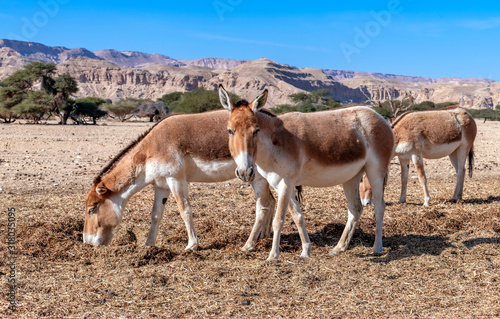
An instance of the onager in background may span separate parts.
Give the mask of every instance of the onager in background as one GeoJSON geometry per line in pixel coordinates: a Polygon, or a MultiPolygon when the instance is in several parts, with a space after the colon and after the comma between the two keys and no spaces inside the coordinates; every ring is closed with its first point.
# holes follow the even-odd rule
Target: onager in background
{"type": "MultiPolygon", "coordinates": [[[[464,109],[457,106],[452,106],[433,111],[411,111],[403,114],[392,123],[395,141],[393,155],[398,157],[401,167],[401,192],[399,203],[406,203],[408,174],[410,159],[414,164],[417,171],[418,177],[424,192],[424,206],[428,207],[430,203],[430,197],[427,185],[427,180],[424,169],[424,159],[436,159],[448,156],[456,172],[456,185],[452,200],[462,200],[465,172],[465,165],[468,157],[468,173],[472,178],[474,150],[473,145],[477,131],[476,123],[469,113],[464,109]]],[[[371,203],[371,189],[368,179],[363,178],[360,188],[361,197],[364,205],[371,203]]]]}

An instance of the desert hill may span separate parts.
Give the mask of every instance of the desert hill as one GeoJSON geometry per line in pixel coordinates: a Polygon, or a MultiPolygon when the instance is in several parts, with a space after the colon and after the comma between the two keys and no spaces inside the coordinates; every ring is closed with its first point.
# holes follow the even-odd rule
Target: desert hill
{"type": "Polygon", "coordinates": [[[29,63],[36,60],[58,64],[57,72],[68,73],[75,77],[79,83],[80,90],[76,96],[97,96],[114,100],[130,97],[156,99],[164,94],[176,91],[187,91],[199,87],[215,90],[220,82],[227,88],[242,97],[251,98],[267,87],[270,92],[269,105],[273,106],[284,103],[290,103],[288,96],[294,93],[322,89],[328,89],[333,97],[343,102],[364,103],[369,100],[400,99],[410,94],[419,102],[427,100],[438,102],[452,101],[461,103],[464,107],[491,108],[500,103],[500,82],[484,79],[443,78],[439,79],[365,72],[306,68],[299,68],[275,62],[268,59],[259,59],[254,61],[210,58],[188,60],[176,59],[160,54],[153,54],[131,51],[119,51],[108,49],[93,52],[83,48],[70,49],[62,46],[50,47],[39,43],[0,39],[0,80],[29,63]]]}

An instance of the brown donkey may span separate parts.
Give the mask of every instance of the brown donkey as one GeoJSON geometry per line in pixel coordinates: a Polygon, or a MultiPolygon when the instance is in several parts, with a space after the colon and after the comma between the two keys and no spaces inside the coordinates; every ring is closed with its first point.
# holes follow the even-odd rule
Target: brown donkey
{"type": "MultiPolygon", "coordinates": [[[[154,203],[151,215],[151,225],[146,243],[147,247],[155,244],[166,201],[172,192],[187,229],[189,239],[186,249],[197,249],[198,240],[193,224],[191,208],[188,199],[188,186],[190,182],[220,182],[235,178],[236,165],[230,154],[228,145],[229,141],[226,130],[228,117],[227,111],[220,110],[199,114],[170,116],[160,122],[119,153],[101,172],[95,180],[87,196],[83,237],[84,242],[94,245],[106,245],[110,243],[115,229],[122,221],[124,208],[129,198],[149,184],[154,185],[154,203]]],[[[264,236],[269,236],[270,232],[271,215],[275,205],[275,201],[269,189],[268,183],[260,175],[252,183],[257,201],[256,213],[257,218],[249,238],[242,250],[252,250],[262,230],[264,236]]]]}
{"type": "Polygon", "coordinates": [[[335,255],[347,248],[363,209],[360,199],[358,188],[363,172],[367,173],[372,184],[375,204],[376,230],[373,252],[380,253],[382,249],[382,228],[385,205],[383,197],[383,186],[392,152],[394,140],[390,126],[379,114],[367,107],[354,107],[306,114],[300,113],[287,113],[276,117],[271,112],[261,111],[266,102],[268,91],[266,90],[251,103],[243,100],[234,105],[224,88],[220,85],[219,94],[222,105],[230,111],[227,127],[229,134],[229,146],[231,153],[237,164],[237,176],[244,181],[253,181],[257,173],[264,177],[277,192],[279,197],[275,216],[273,222],[273,245],[268,259],[278,258],[281,232],[288,204],[292,206],[292,217],[297,226],[302,243],[301,257],[310,257],[311,245],[299,205],[293,194],[294,187],[298,185],[325,187],[343,184],[348,204],[348,221],[337,246],[329,252],[335,255]]]}
{"type": "MultiPolygon", "coordinates": [[[[433,111],[409,112],[403,114],[392,123],[395,140],[393,156],[398,156],[401,167],[401,192],[399,203],[406,203],[407,184],[410,159],[414,163],[424,192],[424,206],[429,207],[430,197],[427,185],[427,180],[424,169],[424,159],[436,159],[448,156],[456,172],[456,185],[452,200],[462,200],[465,171],[465,165],[468,157],[468,168],[469,176],[472,177],[473,161],[473,145],[477,131],[476,123],[466,110],[457,106],[452,106],[433,111]]],[[[360,189],[363,205],[370,203],[371,193],[369,181],[363,178],[360,189]]]]}

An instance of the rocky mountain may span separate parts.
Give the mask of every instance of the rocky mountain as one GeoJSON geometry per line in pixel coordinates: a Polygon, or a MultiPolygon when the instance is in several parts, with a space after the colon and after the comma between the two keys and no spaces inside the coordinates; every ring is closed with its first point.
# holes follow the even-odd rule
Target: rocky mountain
{"type": "Polygon", "coordinates": [[[493,108],[500,103],[500,82],[495,82],[467,81],[459,80],[444,82],[437,82],[429,84],[421,83],[409,83],[392,80],[384,80],[372,77],[356,77],[340,82],[344,85],[351,88],[360,90],[368,100],[382,101],[388,99],[401,99],[411,94],[417,103],[425,101],[432,101],[436,103],[445,102],[455,102],[467,108],[493,108]]]}
{"type": "Polygon", "coordinates": [[[205,67],[213,69],[231,69],[239,65],[249,61],[249,60],[226,59],[216,58],[201,58],[203,59],[181,60],[183,59],[177,60],[186,64],[187,65],[191,65],[205,67]]]}
{"type": "Polygon", "coordinates": [[[167,56],[159,54],[151,54],[133,51],[126,51],[120,52],[115,50],[107,49],[105,50],[94,51],[93,53],[100,58],[106,61],[114,63],[120,66],[139,68],[141,68],[157,64],[165,65],[180,66],[186,65],[186,64],[177,60],[171,58],[167,56]]]}
{"type": "Polygon", "coordinates": [[[80,90],[77,96],[98,96],[115,100],[128,97],[156,99],[164,94],[176,91],[187,91],[200,87],[212,90],[216,90],[219,84],[223,84],[226,88],[243,97],[250,98],[259,94],[266,88],[271,92],[268,102],[271,107],[279,104],[291,102],[288,96],[294,93],[326,88],[336,97],[349,97],[349,100],[364,101],[365,97],[359,90],[350,88],[338,82],[333,80],[319,69],[300,69],[281,65],[267,59],[261,59],[244,63],[230,70],[214,69],[189,65],[178,67],[166,65],[155,65],[140,69],[121,67],[110,62],[88,59],[72,59],[58,65],[57,73],[68,73],[75,77],[79,83],[80,90]]]}
{"type": "Polygon", "coordinates": [[[25,65],[33,61],[33,59],[27,57],[23,57],[20,53],[8,47],[2,47],[0,50],[0,80],[11,74],[25,65]]]}
{"type": "Polygon", "coordinates": [[[277,63],[268,59],[259,59],[254,61],[223,59],[211,59],[177,60],[164,55],[129,51],[103,50],[92,52],[85,49],[70,49],[63,47],[51,47],[36,43],[8,40],[0,40],[0,80],[32,61],[37,60],[57,63],[57,73],[69,73],[77,79],[80,89],[77,96],[95,96],[116,100],[127,97],[156,99],[164,94],[176,91],[188,91],[198,87],[215,90],[221,82],[226,88],[243,97],[250,98],[257,95],[266,87],[270,92],[268,102],[271,107],[279,104],[290,103],[289,95],[294,93],[322,89],[328,89],[333,97],[343,102],[364,103],[370,100],[401,99],[411,94],[418,103],[427,100],[435,102],[451,101],[461,103],[464,107],[491,108],[500,103],[500,82],[482,79],[463,79],[453,78],[435,79],[366,72],[302,68],[277,63]]]}
{"type": "Polygon", "coordinates": [[[39,43],[0,39],[0,48],[10,48],[17,52],[23,57],[33,60],[36,60],[58,64],[72,58],[82,58],[101,59],[90,51],[83,48],[69,49],[65,47],[51,47],[39,43]]]}
{"type": "Polygon", "coordinates": [[[449,77],[445,78],[440,78],[434,79],[426,77],[410,76],[376,73],[371,72],[339,70],[323,69],[324,73],[331,76],[337,81],[342,81],[347,80],[358,77],[368,77],[392,81],[392,80],[407,83],[420,83],[424,84],[441,83],[446,83],[450,82],[457,81],[472,83],[492,83],[496,81],[488,79],[475,78],[465,79],[449,77]]]}

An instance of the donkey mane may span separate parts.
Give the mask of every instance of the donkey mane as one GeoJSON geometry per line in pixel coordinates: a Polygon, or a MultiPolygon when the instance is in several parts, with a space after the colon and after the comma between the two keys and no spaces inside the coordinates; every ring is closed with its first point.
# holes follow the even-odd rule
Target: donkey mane
{"type": "Polygon", "coordinates": [[[278,117],[268,109],[262,109],[258,112],[264,114],[270,117],[275,117],[273,118],[278,117]]]}
{"type": "Polygon", "coordinates": [[[235,103],[234,107],[247,106],[249,105],[249,102],[247,100],[243,99],[235,103]]]}
{"type": "Polygon", "coordinates": [[[408,111],[402,114],[395,119],[391,124],[391,128],[394,129],[394,128],[397,124],[398,123],[405,117],[409,114],[418,112],[419,111],[411,110],[413,111],[408,111]]]}
{"type": "Polygon", "coordinates": [[[118,153],[100,172],[93,182],[95,185],[101,182],[103,176],[107,173],[114,168],[115,164],[122,158],[135,146],[140,142],[159,124],[164,120],[170,117],[179,114],[169,114],[156,123],[150,128],[139,136],[127,146],[118,153]]]}

